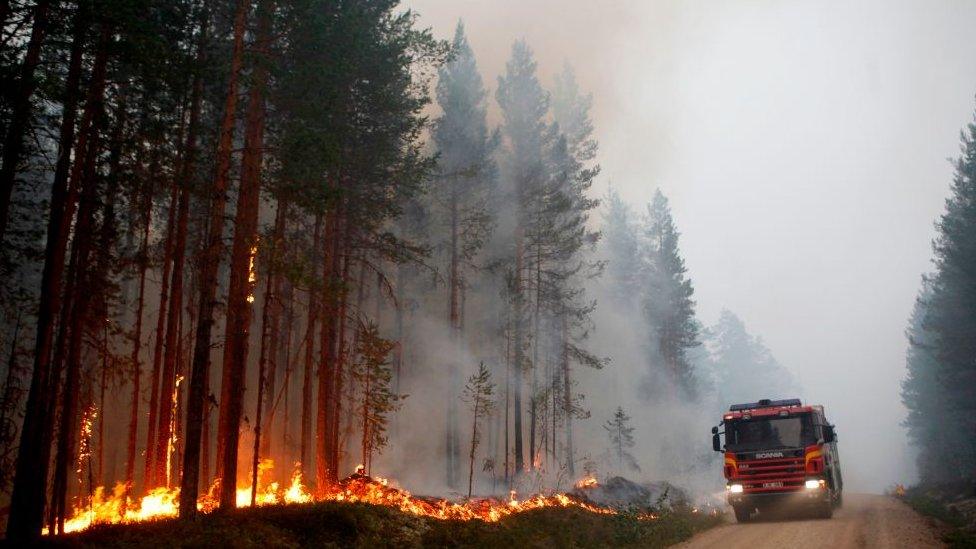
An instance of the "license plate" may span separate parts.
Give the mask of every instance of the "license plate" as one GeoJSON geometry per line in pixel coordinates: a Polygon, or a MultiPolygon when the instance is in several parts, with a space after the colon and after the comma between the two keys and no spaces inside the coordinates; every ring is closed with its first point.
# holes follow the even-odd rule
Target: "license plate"
{"type": "Polygon", "coordinates": [[[783,487],[783,482],[770,482],[768,483],[763,483],[762,487],[767,488],[776,488],[783,487]]]}

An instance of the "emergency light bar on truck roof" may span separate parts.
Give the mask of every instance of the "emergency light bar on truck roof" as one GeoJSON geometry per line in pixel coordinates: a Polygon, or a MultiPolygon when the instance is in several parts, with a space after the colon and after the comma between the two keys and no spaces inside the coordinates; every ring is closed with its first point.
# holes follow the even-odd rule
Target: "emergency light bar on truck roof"
{"type": "Polygon", "coordinates": [[[786,399],[778,400],[762,399],[757,402],[751,403],[735,404],[731,405],[729,410],[733,412],[772,407],[782,407],[801,406],[801,402],[800,399],[786,399]]]}

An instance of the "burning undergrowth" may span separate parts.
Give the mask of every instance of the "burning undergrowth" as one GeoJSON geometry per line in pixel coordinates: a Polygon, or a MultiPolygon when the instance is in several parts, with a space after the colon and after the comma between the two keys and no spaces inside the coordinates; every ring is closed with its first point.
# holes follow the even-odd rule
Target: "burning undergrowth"
{"type": "MultiPolygon", "coordinates": [[[[383,478],[366,475],[361,468],[320,496],[314,496],[304,485],[300,467],[296,468],[287,486],[270,481],[253,493],[250,487],[237,489],[237,505],[241,508],[251,507],[252,499],[257,507],[318,502],[360,503],[390,507],[411,515],[451,521],[479,521],[491,523],[531,510],[553,508],[570,508],[598,515],[616,515],[630,511],[637,520],[652,520],[658,517],[651,505],[648,490],[618,477],[610,480],[607,486],[602,485],[594,478],[587,478],[578,482],[571,493],[536,494],[521,500],[513,490],[506,498],[485,497],[456,501],[433,497],[416,496],[383,478]],[[626,510],[620,503],[625,495],[635,491],[641,496],[638,501],[631,498],[626,510]]],[[[158,488],[141,498],[126,497],[125,485],[120,484],[110,491],[98,487],[82,507],[78,507],[64,525],[63,533],[78,532],[100,524],[122,524],[143,522],[178,516],[179,489],[158,488]]],[[[212,488],[208,494],[201,497],[197,506],[201,512],[208,514],[217,508],[216,491],[212,488]]],[[[262,464],[263,473],[269,473],[274,464],[269,461],[262,464]]]]}
{"type": "Polygon", "coordinates": [[[205,546],[218,541],[221,546],[280,547],[337,546],[342,547],[373,547],[377,546],[430,547],[477,546],[665,547],[686,539],[696,532],[721,523],[721,517],[695,512],[691,508],[663,510],[650,521],[651,515],[600,507],[585,499],[585,494],[536,496],[522,500],[515,498],[482,498],[459,502],[411,495],[381,479],[358,474],[345,479],[328,495],[303,504],[277,504],[263,503],[231,513],[205,513],[194,521],[150,520],[128,524],[97,524],[73,535],[45,537],[45,545],[61,547],[143,546],[205,546]]]}

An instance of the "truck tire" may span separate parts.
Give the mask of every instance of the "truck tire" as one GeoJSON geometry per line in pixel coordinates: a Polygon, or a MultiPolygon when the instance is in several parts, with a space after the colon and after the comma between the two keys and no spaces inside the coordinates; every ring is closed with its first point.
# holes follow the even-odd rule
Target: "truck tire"
{"type": "Polygon", "coordinates": [[[738,523],[745,523],[750,521],[751,517],[752,509],[747,507],[739,506],[733,506],[734,514],[738,523]]]}
{"type": "Polygon", "coordinates": [[[843,503],[843,492],[838,492],[835,499],[834,500],[834,507],[838,509],[842,507],[843,503]]]}
{"type": "Polygon", "coordinates": [[[817,509],[816,514],[817,518],[824,519],[828,519],[832,518],[833,512],[833,502],[829,501],[821,505],[817,509]]]}

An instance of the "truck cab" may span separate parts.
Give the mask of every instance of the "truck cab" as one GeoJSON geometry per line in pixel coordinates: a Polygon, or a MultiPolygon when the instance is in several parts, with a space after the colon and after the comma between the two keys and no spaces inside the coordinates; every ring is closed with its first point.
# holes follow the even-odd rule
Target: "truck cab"
{"type": "Polygon", "coordinates": [[[835,429],[827,420],[822,405],[803,405],[799,399],[772,400],[764,399],[756,402],[732,405],[718,426],[712,429],[713,449],[724,454],[724,471],[727,499],[739,522],[749,521],[757,510],[760,515],[774,509],[805,509],[822,518],[831,518],[834,507],[841,505],[843,484],[835,429]]]}

